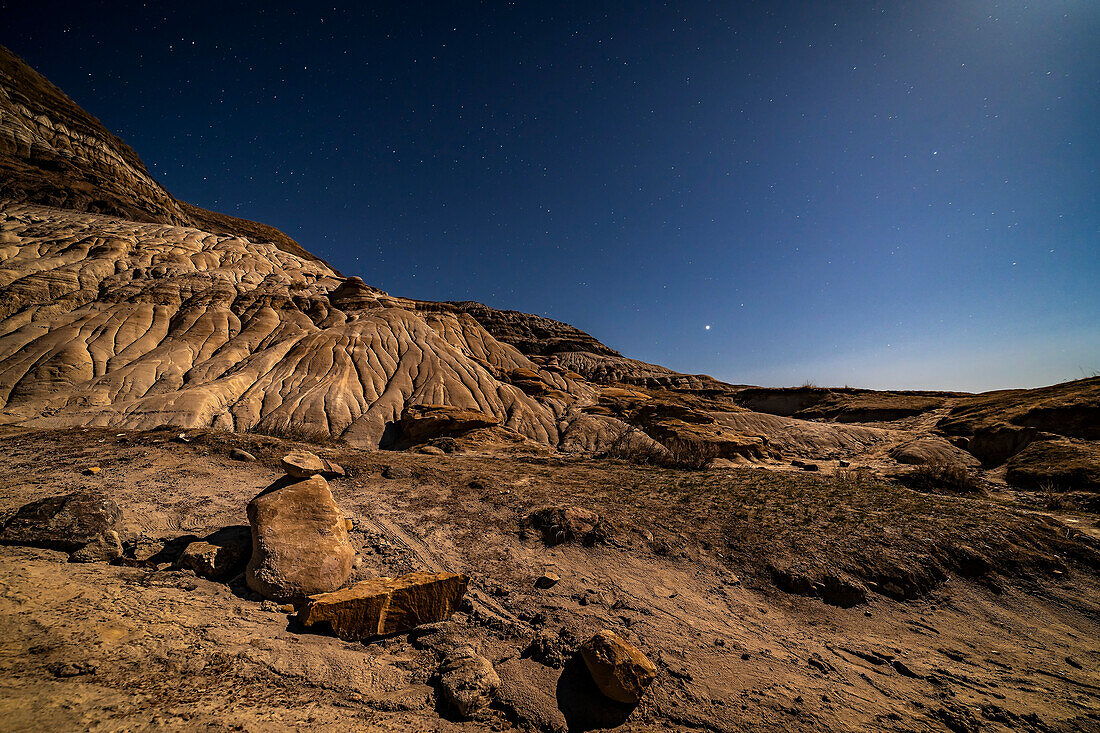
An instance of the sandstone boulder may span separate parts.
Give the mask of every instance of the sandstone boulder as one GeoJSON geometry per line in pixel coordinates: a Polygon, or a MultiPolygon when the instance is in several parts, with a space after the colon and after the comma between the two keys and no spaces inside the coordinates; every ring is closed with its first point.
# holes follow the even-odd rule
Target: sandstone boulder
{"type": "Polygon", "coordinates": [[[304,450],[295,450],[281,458],[281,466],[290,477],[305,479],[315,475],[320,475],[326,478],[334,478],[343,477],[345,473],[342,467],[335,463],[304,450]]]}
{"type": "Polygon", "coordinates": [[[408,631],[420,625],[445,620],[453,614],[467,589],[468,579],[465,575],[450,573],[436,573],[421,571],[395,578],[382,577],[360,582],[348,588],[312,596],[299,612],[298,619],[305,627],[326,622],[339,638],[351,640],[360,640],[408,631]]]}
{"type": "Polygon", "coordinates": [[[448,654],[439,670],[439,684],[446,702],[462,717],[470,718],[486,707],[494,700],[501,685],[501,681],[491,662],[480,655],[470,646],[463,646],[448,654]]]}
{"type": "Polygon", "coordinates": [[[627,704],[635,704],[639,702],[647,686],[656,678],[657,668],[641,651],[610,630],[602,630],[582,645],[579,651],[597,687],[603,695],[613,700],[627,704]]]}
{"type": "Polygon", "coordinates": [[[256,461],[256,457],[251,453],[239,448],[233,448],[229,455],[231,459],[244,462],[252,462],[256,461]]]}
{"type": "Polygon", "coordinates": [[[335,502],[324,478],[318,475],[286,486],[279,482],[253,499],[246,508],[252,531],[252,555],[247,567],[246,580],[249,587],[267,598],[280,602],[302,601],[309,596],[335,590],[344,584],[352,572],[355,553],[348,539],[345,519],[335,502]]]}
{"type": "Polygon", "coordinates": [[[23,545],[74,552],[88,544],[97,541],[107,532],[112,531],[122,515],[119,507],[112,501],[88,492],[78,492],[66,495],[51,497],[30,503],[22,507],[5,523],[0,535],[0,544],[23,545]]]}

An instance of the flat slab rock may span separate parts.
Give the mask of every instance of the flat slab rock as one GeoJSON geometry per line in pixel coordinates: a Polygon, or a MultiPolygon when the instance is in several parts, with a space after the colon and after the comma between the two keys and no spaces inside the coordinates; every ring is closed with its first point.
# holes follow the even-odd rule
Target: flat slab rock
{"type": "Polygon", "coordinates": [[[290,452],[281,459],[281,465],[285,472],[292,477],[305,479],[315,475],[320,475],[326,478],[339,478],[345,475],[344,469],[337,464],[308,451],[296,450],[290,452]]]}
{"type": "Polygon", "coordinates": [[[71,552],[79,550],[90,543],[98,541],[108,532],[113,530],[121,517],[121,511],[113,501],[89,492],[77,492],[61,496],[50,497],[24,505],[5,523],[0,535],[0,544],[24,545],[71,552]]]}
{"type": "Polygon", "coordinates": [[[298,613],[298,619],[305,627],[327,622],[338,637],[347,640],[362,640],[411,630],[418,626],[448,619],[455,611],[468,586],[468,576],[452,573],[436,573],[421,571],[395,578],[383,577],[360,582],[349,587],[332,592],[312,596],[298,613]]]}

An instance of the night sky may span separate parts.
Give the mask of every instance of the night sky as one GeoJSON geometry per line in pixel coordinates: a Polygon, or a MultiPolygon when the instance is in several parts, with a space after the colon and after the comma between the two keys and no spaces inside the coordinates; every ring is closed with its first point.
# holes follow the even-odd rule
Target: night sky
{"type": "Polygon", "coordinates": [[[863,2],[361,3],[347,9],[267,2],[267,10],[216,3],[0,2],[0,39],[131,145],[174,196],[202,206],[275,225],[343,272],[398,295],[435,300],[470,300],[545,315],[576,325],[629,356],[737,383],[976,389],[1046,384],[1100,373],[1100,3],[1092,0],[863,2]]]}

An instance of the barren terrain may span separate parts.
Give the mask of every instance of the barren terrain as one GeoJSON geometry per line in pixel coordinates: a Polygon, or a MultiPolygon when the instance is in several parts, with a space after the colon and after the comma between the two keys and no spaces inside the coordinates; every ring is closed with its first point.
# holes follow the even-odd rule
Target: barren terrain
{"type": "MultiPolygon", "coordinates": [[[[363,577],[422,569],[458,570],[472,576],[468,602],[449,622],[369,643],[348,643],[322,633],[307,633],[271,603],[259,601],[237,580],[224,585],[171,569],[66,563],[62,552],[2,546],[0,699],[8,730],[202,730],[510,728],[556,730],[622,725],[624,730],[1100,730],[1100,591],[1096,516],[1079,512],[1052,516],[1023,494],[960,498],[916,492],[892,481],[828,470],[796,473],[753,467],[684,471],[588,459],[368,452],[335,445],[321,453],[344,464],[349,476],[331,482],[335,499],[352,519],[363,577]],[[659,667],[659,677],[633,711],[601,700],[571,654],[579,641],[600,628],[613,628],[642,648],[659,667]],[[440,702],[432,680],[440,653],[468,641],[493,662],[503,682],[499,700],[476,721],[459,722],[440,702]],[[607,544],[548,546],[522,524],[533,508],[572,505],[594,509],[612,526],[607,544]],[[878,589],[852,605],[826,603],[813,589],[784,582],[775,571],[816,582],[830,577],[875,583],[878,589]],[[557,586],[540,591],[533,581],[546,570],[562,577],[557,586]]],[[[82,488],[104,493],[123,507],[125,535],[171,542],[245,523],[244,504],[281,474],[275,463],[291,444],[277,438],[219,433],[140,432],[88,429],[36,432],[8,429],[1,441],[0,512],[8,514],[29,500],[82,488]],[[231,447],[247,448],[260,459],[253,464],[229,460],[231,447]]]]}

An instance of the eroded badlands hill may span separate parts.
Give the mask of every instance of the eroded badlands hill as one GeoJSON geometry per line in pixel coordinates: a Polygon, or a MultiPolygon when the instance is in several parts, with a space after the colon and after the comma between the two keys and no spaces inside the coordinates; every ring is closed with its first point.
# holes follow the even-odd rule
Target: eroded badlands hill
{"type": "Polygon", "coordinates": [[[906,465],[950,465],[1023,487],[1095,491],[1100,484],[1100,454],[1096,446],[1100,380],[989,395],[806,388],[783,390],[739,387],[627,358],[580,330],[556,320],[464,302],[426,302],[391,296],[356,277],[345,277],[278,230],[179,202],[150,175],[135,152],[14,55],[0,46],[0,421],[36,427],[98,425],[142,429],[166,425],[342,440],[353,446],[401,448],[427,443],[448,451],[512,449],[612,454],[652,462],[683,452],[690,463],[715,459],[797,467],[819,461],[852,462],[887,473],[906,465]]]}

